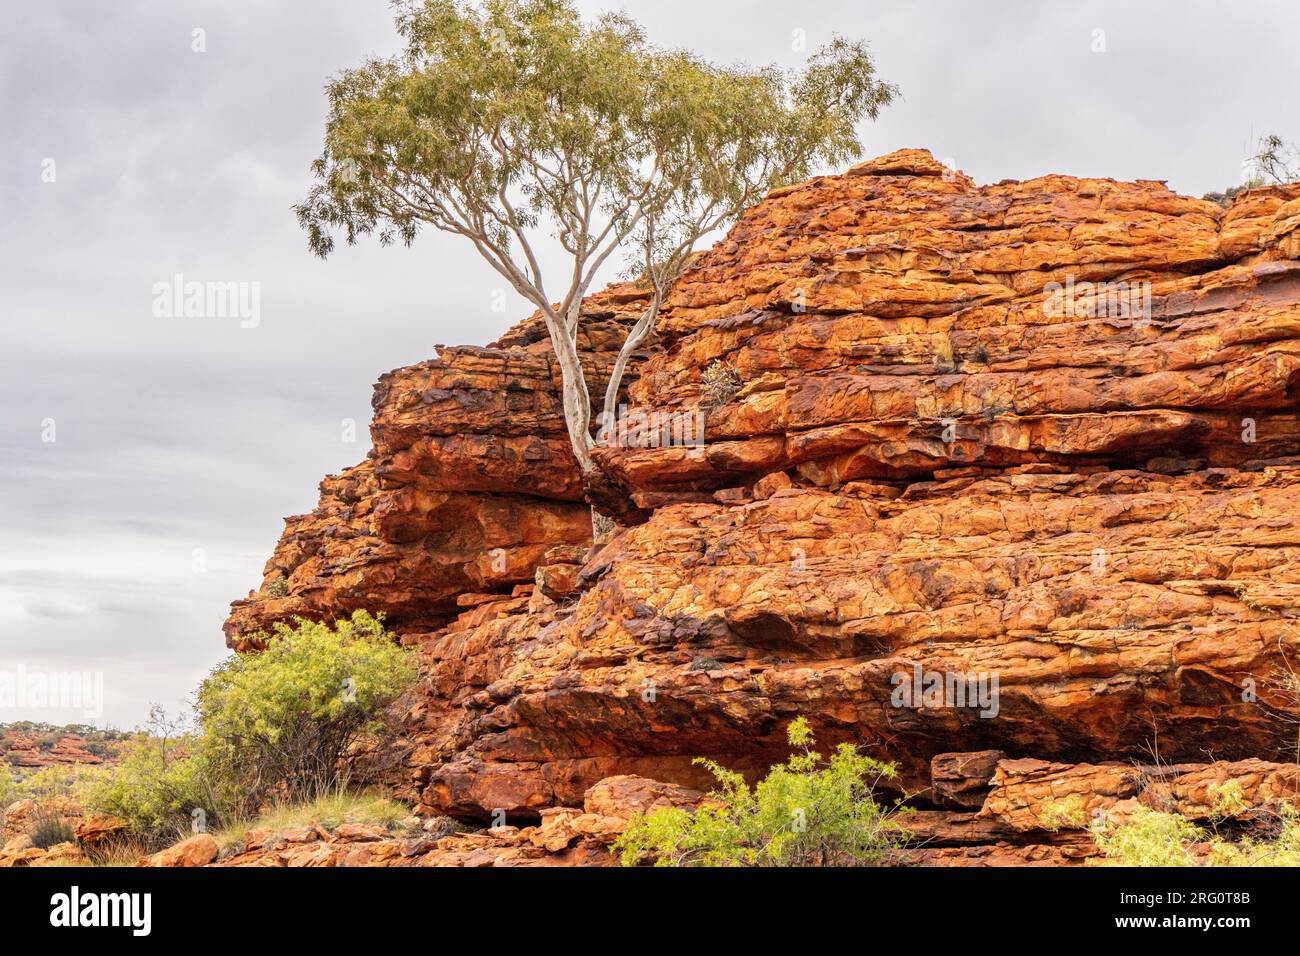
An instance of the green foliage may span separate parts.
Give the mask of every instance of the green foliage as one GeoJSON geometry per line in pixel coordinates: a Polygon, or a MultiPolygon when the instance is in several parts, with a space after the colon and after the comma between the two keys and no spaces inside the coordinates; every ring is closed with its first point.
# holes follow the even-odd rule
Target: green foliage
{"type": "Polygon", "coordinates": [[[1245,811],[1247,807],[1244,790],[1240,781],[1233,779],[1219,785],[1213,785],[1208,789],[1214,799],[1213,812],[1217,818],[1229,818],[1237,816],[1245,811]]]}
{"type": "Polygon", "coordinates": [[[348,772],[345,756],[363,737],[381,729],[381,712],[415,682],[415,667],[409,652],[395,644],[385,633],[380,619],[360,610],[333,627],[300,619],[292,626],[277,624],[274,637],[260,636],[267,650],[233,657],[212,671],[197,693],[198,720],[202,729],[201,754],[215,778],[234,784],[243,793],[292,799],[313,798],[346,783],[348,772]]]}
{"type": "Polygon", "coordinates": [[[807,177],[817,162],[836,164],[859,152],[855,124],[892,100],[895,89],[878,81],[866,46],[838,38],[810,58],[808,69],[796,76],[774,68],[718,67],[685,52],[653,48],[636,22],[617,14],[584,24],[569,0],[488,0],[480,8],[451,0],[430,0],[401,8],[396,25],[408,46],[403,57],[371,61],[334,79],[328,87],[330,106],[324,153],[315,167],[320,182],[298,211],[316,252],[331,251],[330,227],[343,227],[348,241],[379,227],[381,241],[412,240],[422,223],[508,247],[518,231],[550,218],[562,243],[577,242],[592,203],[626,226],[631,216],[654,215],[667,224],[693,198],[734,206],[776,186],[807,177]]]}
{"type": "Polygon", "coordinates": [[[1087,825],[1088,821],[1084,803],[1081,797],[1076,794],[1061,800],[1050,803],[1045,806],[1039,818],[1039,824],[1048,831],[1055,832],[1063,828],[1081,828],[1087,825]]]}
{"type": "Polygon", "coordinates": [[[84,802],[93,809],[127,819],[135,836],[153,846],[190,831],[196,809],[206,827],[228,826],[251,815],[267,802],[311,799],[344,788],[350,779],[350,749],[383,728],[382,711],[415,682],[415,668],[410,652],[396,645],[383,629],[381,619],[360,610],[334,626],[299,620],[293,626],[277,625],[274,636],[257,635],[267,650],[237,655],[217,666],[201,684],[195,703],[195,730],[182,732],[157,711],[151,715],[152,730],[125,744],[119,762],[85,787],[84,802]]]}
{"type": "Polygon", "coordinates": [[[31,824],[27,833],[35,848],[46,849],[61,843],[75,841],[75,833],[72,827],[57,809],[46,805],[39,805],[34,812],[31,824]]]}
{"type": "Polygon", "coordinates": [[[1127,823],[1118,827],[1110,827],[1103,821],[1096,822],[1091,829],[1094,841],[1102,854],[1105,865],[1122,866],[1195,866],[1196,860],[1189,850],[1189,845],[1203,841],[1207,836],[1202,829],[1179,815],[1156,811],[1144,807],[1138,809],[1127,823]]]}
{"type": "Polygon", "coordinates": [[[1284,805],[1278,814],[1273,828],[1275,832],[1268,838],[1245,838],[1232,842],[1217,839],[1211,842],[1208,864],[1212,866],[1227,866],[1234,867],[1257,866],[1295,867],[1300,865],[1300,815],[1292,806],[1284,805]]]}
{"type": "Polygon", "coordinates": [[[14,776],[7,763],[0,759],[0,813],[12,803],[25,797],[19,782],[14,776]]]}
{"type": "MultiPolygon", "coordinates": [[[[579,463],[589,463],[591,404],[575,343],[579,304],[605,263],[618,255],[651,290],[651,304],[623,344],[622,361],[650,331],[667,287],[683,268],[698,239],[727,224],[771,189],[806,178],[821,165],[837,166],[861,151],[855,126],[894,99],[896,88],[879,80],[865,44],[838,38],[811,56],[805,71],[793,73],[773,67],[719,66],[688,53],[655,48],[632,19],[612,14],[584,23],[571,0],[486,0],[480,7],[453,0],[400,5],[396,24],[407,48],[399,58],[372,60],[331,80],[324,150],[314,165],[316,184],[295,211],[315,253],[328,256],[340,231],[348,243],[375,232],[381,243],[411,242],[426,226],[461,236],[521,295],[542,313],[564,379],[566,423],[579,463]],[[554,241],[564,252],[557,284],[545,285],[538,240],[554,241]]],[[[605,412],[613,409],[623,366],[618,363],[606,391],[605,412]]]]}
{"type": "Polygon", "coordinates": [[[896,767],[859,754],[851,744],[841,744],[827,763],[812,749],[813,737],[806,720],[798,718],[787,728],[788,741],[797,750],[784,765],[777,765],[751,790],[741,775],[704,759],[696,761],[707,767],[719,783],[709,800],[693,813],[672,807],[637,816],[613,847],[623,865],[635,865],[649,855],[658,866],[849,866],[878,864],[908,836],[896,817],[900,811],[880,806],[872,797],[877,782],[896,777],[896,767]]]}
{"type": "Polygon", "coordinates": [[[1285,803],[1272,813],[1267,835],[1246,835],[1233,840],[1219,832],[1220,824],[1227,818],[1244,810],[1246,806],[1239,783],[1230,781],[1218,789],[1214,818],[1209,829],[1197,825],[1178,814],[1141,807],[1124,825],[1112,826],[1100,820],[1090,827],[1094,841],[1102,854],[1101,866],[1213,866],[1236,867],[1259,866],[1300,866],[1300,812],[1285,803]]]}
{"type": "Polygon", "coordinates": [[[41,768],[25,777],[20,783],[21,798],[29,798],[41,802],[47,802],[64,795],[75,801],[79,801],[86,788],[96,780],[103,771],[96,766],[74,765],[52,765],[41,768]]]}
{"type": "Polygon", "coordinates": [[[215,796],[213,782],[206,773],[202,761],[194,755],[199,743],[190,733],[174,739],[166,735],[141,733],[124,745],[116,765],[89,783],[83,794],[84,803],[98,812],[110,813],[127,821],[134,836],[151,846],[163,845],[190,830],[192,813],[197,807],[208,813],[229,802],[215,796]]]}

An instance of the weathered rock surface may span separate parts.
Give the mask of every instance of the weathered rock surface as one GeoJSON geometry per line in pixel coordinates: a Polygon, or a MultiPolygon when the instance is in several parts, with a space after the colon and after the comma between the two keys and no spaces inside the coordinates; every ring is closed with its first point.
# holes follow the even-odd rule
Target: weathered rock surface
{"type": "MultiPolygon", "coordinates": [[[[1282,804],[1300,805],[1300,773],[1295,765],[1254,760],[1178,765],[1123,764],[1073,765],[1000,757],[993,752],[940,754],[933,762],[933,791],[965,775],[963,792],[984,794],[967,810],[918,810],[899,818],[910,834],[907,846],[888,859],[892,865],[994,866],[1082,865],[1099,854],[1086,829],[1102,813],[1120,822],[1139,807],[1178,813],[1194,821],[1266,835],[1282,804]],[[1225,814],[1218,795],[1234,783],[1239,795],[1230,814],[1225,814]]],[[[224,867],[444,867],[614,865],[611,845],[635,815],[664,807],[695,808],[705,797],[700,792],[625,774],[603,780],[585,792],[580,806],[544,808],[535,826],[502,825],[443,835],[436,826],[414,833],[395,833],[381,826],[343,824],[331,830],[317,825],[281,832],[250,830],[241,850],[211,864],[224,867]]],[[[189,857],[173,846],[170,858],[189,857]]]]}
{"type": "Polygon", "coordinates": [[[0,751],[0,759],[15,768],[36,768],[79,764],[96,765],[106,762],[103,757],[86,749],[89,742],[84,738],[70,734],[60,736],[46,747],[34,736],[19,734],[8,737],[0,751]]]}
{"type": "Polygon", "coordinates": [[[1090,467],[1177,467],[1177,462],[1235,466],[1295,454],[1300,447],[1296,402],[1300,380],[1300,262],[1300,184],[1243,193],[1226,212],[1210,202],[1178,196],[1156,182],[1122,183],[1057,176],[979,187],[916,151],[905,151],[776,193],[754,209],[676,285],[662,331],[672,346],[649,360],[631,396],[646,414],[668,415],[700,403],[701,370],[716,360],[734,367],[743,385],[730,400],[708,411],[704,454],[681,448],[608,449],[604,460],[637,490],[662,493],[668,486],[716,488],[788,469],[808,483],[831,488],[851,479],[916,477],[955,467],[997,468],[1040,462],[1074,470],[1090,467]],[[1253,441],[1242,441],[1243,419],[1254,420],[1253,441]],[[1116,284],[1089,297],[1087,282],[1116,284]]]}
{"type": "MultiPolygon", "coordinates": [[[[265,569],[262,589],[235,603],[225,628],[229,645],[244,648],[253,633],[298,615],[329,620],[357,609],[384,610],[399,631],[435,627],[454,617],[461,593],[509,592],[516,584],[531,583],[546,550],[561,544],[588,545],[592,526],[563,424],[558,370],[546,349],[539,319],[519,324],[491,347],[440,348],[440,358],[384,374],[374,391],[371,453],[366,461],[322,481],[320,502],[314,512],[286,519],[286,530],[265,569]]],[[[633,286],[614,286],[584,302],[583,360],[594,392],[601,392],[625,325],[635,320],[643,296],[633,286]]]]}
{"type": "Polygon", "coordinates": [[[525,827],[499,825],[475,831],[440,835],[436,832],[399,835],[377,826],[342,824],[332,831],[317,825],[284,834],[254,829],[247,834],[244,850],[214,864],[231,867],[337,866],[468,867],[503,866],[614,865],[609,847],[635,814],[669,806],[688,808],[696,806],[704,795],[684,788],[632,776],[618,776],[600,782],[586,793],[581,807],[552,807],[541,812],[538,825],[525,827]]]}
{"type": "Polygon", "coordinates": [[[468,814],[495,807],[514,814],[576,799],[593,781],[621,769],[701,785],[690,759],[700,753],[732,765],[764,766],[781,753],[785,722],[804,713],[825,745],[851,738],[920,778],[937,752],[996,748],[1064,760],[1141,757],[1155,738],[1167,758],[1276,756],[1293,743],[1297,701],[1281,679],[1300,639],[1288,614],[1300,575],[1293,515],[1300,474],[1268,468],[1260,473],[1021,475],[915,484],[899,496],[879,496],[874,489],[790,490],[742,506],[682,505],[666,509],[614,541],[587,564],[587,591],[564,608],[539,598],[483,607],[427,642],[433,737],[441,742],[415,758],[430,767],[426,799],[431,808],[468,814]],[[979,706],[896,706],[898,674],[910,681],[917,668],[924,673],[998,676],[997,713],[981,718],[979,706]]]}
{"type": "Polygon", "coordinates": [[[219,851],[216,841],[209,833],[199,833],[161,851],[141,859],[137,865],[141,867],[197,867],[206,865],[216,859],[219,851]]]}
{"type": "MultiPolygon", "coordinates": [[[[1267,805],[1294,776],[1300,571],[1300,184],[1243,192],[1227,208],[1174,194],[1159,183],[1048,177],[979,187],[918,151],[905,151],[771,194],[678,281],[629,401],[651,426],[703,412],[702,448],[648,441],[598,448],[597,458],[649,517],[596,549],[561,429],[553,374],[534,318],[489,349],[455,349],[380,382],[371,460],[324,485],[320,509],[291,523],[268,567],[264,595],[283,577],[287,594],[237,603],[226,633],[237,646],[253,628],[296,612],[324,618],[358,607],[386,611],[423,658],[422,694],[407,713],[409,790],[423,813],[483,823],[499,810],[523,833],[579,812],[600,780],[628,774],[701,790],[710,783],[691,759],[702,755],[755,775],[785,757],[784,726],[804,714],[823,749],[848,740],[898,764],[920,807],[914,861],[948,865],[1079,862],[1094,852],[1083,831],[1041,829],[1044,806],[1072,793],[1108,812],[1172,787],[1177,805],[1195,818],[1209,798],[1202,782],[1230,775],[1267,805]],[[735,370],[735,394],[702,396],[701,375],[718,362],[735,370]],[[1148,764],[1154,746],[1172,779],[1124,769],[1148,764]],[[947,689],[932,699],[920,690],[934,674],[947,689]]],[[[587,360],[597,375],[636,306],[635,290],[619,286],[588,303],[587,360]]]]}

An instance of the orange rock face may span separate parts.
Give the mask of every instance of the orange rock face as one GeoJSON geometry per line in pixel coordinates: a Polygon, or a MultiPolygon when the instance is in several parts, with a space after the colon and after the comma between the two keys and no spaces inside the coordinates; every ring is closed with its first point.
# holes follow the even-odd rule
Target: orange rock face
{"type": "Polygon", "coordinates": [[[1296,411],[1300,366],[1296,303],[1300,301],[1300,184],[1245,193],[1228,209],[1171,193],[1163,184],[1047,177],[980,188],[911,150],[773,194],[744,217],[726,240],[701,257],[675,288],[662,332],[673,346],[650,359],[632,393],[634,406],[663,415],[699,405],[702,369],[723,361],[738,373],[741,389],[726,402],[708,409],[703,454],[680,448],[609,449],[604,460],[637,490],[662,493],[668,486],[718,488],[776,471],[791,471],[805,483],[830,488],[855,479],[924,477],[950,468],[1002,468],[1039,462],[1063,469],[1142,467],[1158,470],[1241,465],[1295,454],[1300,443],[1296,411]]]}
{"type": "Polygon", "coordinates": [[[634,814],[664,807],[694,807],[703,795],[680,787],[630,776],[622,776],[603,781],[588,792],[582,806],[543,809],[538,825],[525,827],[501,824],[475,832],[463,832],[439,835],[436,826],[417,833],[395,834],[380,826],[341,824],[331,831],[319,826],[286,833],[257,830],[247,833],[244,851],[225,858],[215,865],[226,867],[375,867],[608,866],[615,862],[607,847],[621,834],[634,814]]]}
{"type": "MultiPolygon", "coordinates": [[[[590,527],[561,427],[555,381],[535,319],[515,328],[493,349],[445,349],[438,360],[387,375],[377,391],[372,459],[324,485],[320,509],[289,523],[259,599],[236,603],[229,639],[293,612],[325,617],[358,607],[387,612],[423,658],[422,694],[408,714],[410,791],[424,813],[545,828],[557,809],[582,807],[600,780],[626,775],[706,789],[696,755],[757,775],[785,757],[784,726],[805,715],[823,748],[848,740],[900,765],[903,786],[918,797],[918,863],[1068,865],[1093,853],[1084,831],[1041,827],[1045,803],[1076,792],[1090,813],[1174,788],[1176,804],[1195,818],[1210,799],[1197,781],[1232,777],[1265,805],[1294,774],[1300,598],[1300,185],[1245,191],[1227,208],[1172,193],[1159,183],[1047,177],[980,187],[919,151],[903,151],[769,195],[678,281],[628,401],[646,427],[595,455],[647,518],[589,551],[590,527]],[[702,420],[703,442],[680,442],[671,425],[702,420]],[[1174,778],[1129,770],[1149,764],[1153,746],[1174,778]],[[721,367],[731,385],[720,392],[707,381],[721,367]]],[[[588,302],[587,360],[598,375],[637,304],[635,290],[618,286],[588,302]]]]}
{"type": "Polygon", "coordinates": [[[214,838],[207,833],[200,833],[139,861],[138,867],[197,867],[206,865],[216,859],[218,852],[218,847],[214,838]]]}
{"type": "Polygon", "coordinates": [[[69,734],[61,736],[48,747],[42,747],[36,738],[28,735],[15,735],[4,740],[0,753],[0,759],[13,767],[30,768],[81,764],[92,765],[105,763],[104,758],[86,749],[88,741],[78,736],[69,734]]]}
{"type": "MultiPolygon", "coordinates": [[[[320,502],[312,513],[286,519],[286,530],[266,567],[262,589],[235,603],[225,628],[229,645],[243,649],[256,631],[297,615],[329,620],[357,609],[385,610],[390,624],[403,631],[433,628],[452,619],[464,592],[509,592],[516,584],[530,583],[547,549],[560,544],[590,544],[591,520],[563,423],[557,370],[544,345],[544,331],[535,318],[516,327],[491,348],[443,348],[438,359],[385,374],[375,388],[371,455],[366,461],[322,482],[320,502]]],[[[621,342],[622,326],[635,319],[641,296],[634,288],[617,285],[584,303],[584,364],[591,382],[602,382],[621,342]]]]}

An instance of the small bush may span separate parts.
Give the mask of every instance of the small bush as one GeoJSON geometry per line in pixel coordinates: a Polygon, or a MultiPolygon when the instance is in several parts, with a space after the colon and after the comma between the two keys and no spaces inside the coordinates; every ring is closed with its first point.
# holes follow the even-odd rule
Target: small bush
{"type": "Polygon", "coordinates": [[[873,799],[876,783],[896,776],[896,767],[859,754],[851,744],[841,744],[827,763],[811,748],[814,739],[804,718],[791,722],[786,735],[795,752],[784,765],[778,765],[751,791],[741,775],[705,759],[696,760],[709,769],[720,785],[694,813],[672,807],[637,816],[613,847],[623,865],[635,865],[648,855],[659,866],[855,866],[880,864],[908,835],[897,819],[900,810],[883,807],[873,799]]]}
{"type": "Polygon", "coordinates": [[[60,797],[65,797],[75,803],[83,802],[85,791],[105,772],[101,767],[74,765],[53,765],[41,768],[32,773],[20,782],[21,797],[33,799],[39,803],[48,803],[60,797]]]}
{"type": "Polygon", "coordinates": [[[217,666],[201,684],[195,702],[195,730],[182,733],[157,711],[151,716],[152,732],[141,734],[123,746],[119,762],[86,788],[85,803],[92,809],[126,819],[134,836],[150,846],[163,845],[191,831],[196,814],[206,829],[229,826],[255,815],[266,803],[307,801],[345,789],[350,779],[350,756],[353,748],[383,729],[382,711],[415,682],[415,667],[410,652],[397,646],[384,631],[380,619],[360,611],[333,627],[300,620],[293,626],[277,625],[274,637],[259,635],[267,650],[237,655],[217,666]]]}
{"type": "Polygon", "coordinates": [[[191,816],[195,809],[218,816],[231,799],[220,797],[200,758],[195,755],[200,743],[190,734],[176,738],[142,733],[124,745],[116,766],[85,787],[84,802],[97,811],[114,815],[128,822],[132,835],[148,847],[159,848],[188,833],[191,827],[191,816]]]}
{"type": "Polygon", "coordinates": [[[1055,832],[1063,828],[1083,828],[1089,823],[1082,798],[1077,795],[1071,795],[1065,799],[1047,804],[1039,817],[1039,825],[1048,831],[1055,832]]]}
{"type": "Polygon", "coordinates": [[[300,619],[292,627],[278,623],[274,637],[260,636],[267,650],[235,656],[213,670],[201,685],[196,699],[203,757],[211,774],[249,797],[254,806],[271,797],[292,801],[309,800],[345,787],[351,775],[345,756],[365,737],[382,729],[381,712],[415,682],[415,666],[410,652],[396,645],[384,630],[380,619],[360,610],[333,627],[300,619]]]}
{"type": "Polygon", "coordinates": [[[723,360],[715,359],[701,372],[701,386],[702,404],[708,407],[720,406],[730,400],[741,388],[742,380],[736,369],[723,360]]]}
{"type": "Polygon", "coordinates": [[[24,794],[20,784],[13,774],[8,764],[0,759],[0,815],[10,804],[24,798],[24,794]]]}
{"type": "Polygon", "coordinates": [[[1245,836],[1228,840],[1218,829],[1224,814],[1245,807],[1239,784],[1228,782],[1216,796],[1215,817],[1209,829],[1199,826],[1176,813],[1141,808],[1123,825],[1113,826],[1099,820],[1090,827],[1094,841],[1102,855],[1099,865],[1136,867],[1155,866],[1211,866],[1234,867],[1263,866],[1300,866],[1300,812],[1285,803],[1272,815],[1271,832],[1265,836],[1245,836]]]}
{"type": "Polygon", "coordinates": [[[47,805],[38,805],[33,814],[32,821],[27,834],[36,848],[47,849],[58,844],[75,841],[74,829],[57,810],[47,805]]]}
{"type": "Polygon", "coordinates": [[[289,592],[288,583],[286,577],[280,577],[270,583],[265,589],[265,593],[268,597],[275,598],[281,598],[287,596],[289,592]]]}
{"type": "Polygon", "coordinates": [[[1104,864],[1118,866],[1195,866],[1197,861],[1190,851],[1190,845],[1200,842],[1205,838],[1204,831],[1179,815],[1140,808],[1126,825],[1112,828],[1101,822],[1094,823],[1091,831],[1094,841],[1102,854],[1104,864]]]}

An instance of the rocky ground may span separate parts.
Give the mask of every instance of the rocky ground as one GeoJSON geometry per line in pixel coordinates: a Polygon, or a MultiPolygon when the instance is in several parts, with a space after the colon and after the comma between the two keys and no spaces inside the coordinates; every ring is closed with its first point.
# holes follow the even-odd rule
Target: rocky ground
{"type": "MultiPolygon", "coordinates": [[[[358,608],[379,612],[422,657],[421,691],[406,710],[405,776],[397,786],[423,817],[483,824],[504,812],[509,826],[485,833],[397,839],[330,833],[249,848],[233,862],[600,863],[619,816],[592,806],[593,794],[634,777],[651,792],[707,787],[696,755],[754,774],[785,758],[784,726],[805,715],[823,748],[847,740],[901,766],[901,784],[917,807],[910,861],[940,864],[1076,863],[1093,852],[1081,823],[1048,828],[1044,809],[1075,796],[1088,814],[1150,804],[1205,818],[1212,788],[1236,779],[1245,796],[1241,815],[1297,793],[1297,617],[1300,613],[1300,184],[1242,191],[1227,206],[1174,194],[1161,183],[1051,177],[983,186],[908,149],[771,194],[684,274],[630,379],[629,415],[653,423],[703,415],[702,447],[642,441],[598,449],[599,461],[630,502],[613,537],[596,544],[561,421],[556,372],[535,316],[489,347],[440,348],[438,358],[384,375],[376,389],[368,460],[323,482],[317,510],[288,520],[259,591],[234,604],[225,632],[231,647],[254,646],[259,628],[297,615],[326,620],[358,608]],[[921,699],[900,705],[895,692],[909,674],[997,680],[996,708],[921,699]],[[731,386],[719,394],[705,379],[722,367],[731,386]],[[1080,295],[1089,283],[1110,283],[1100,301],[1080,295]]],[[[585,302],[584,362],[598,384],[641,300],[637,288],[622,284],[585,302]]]]}

